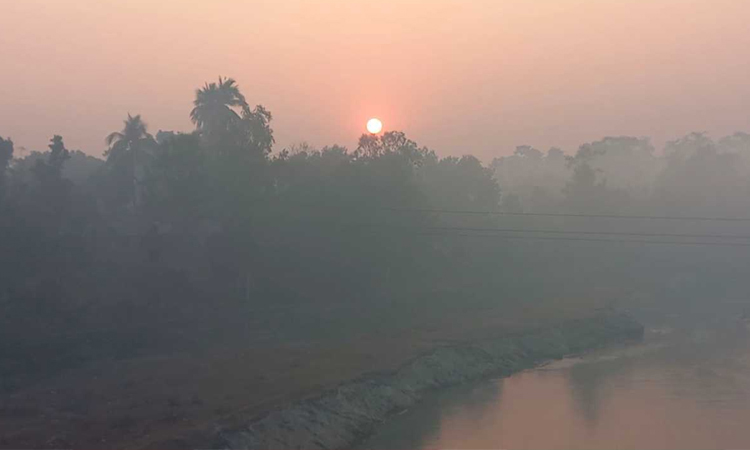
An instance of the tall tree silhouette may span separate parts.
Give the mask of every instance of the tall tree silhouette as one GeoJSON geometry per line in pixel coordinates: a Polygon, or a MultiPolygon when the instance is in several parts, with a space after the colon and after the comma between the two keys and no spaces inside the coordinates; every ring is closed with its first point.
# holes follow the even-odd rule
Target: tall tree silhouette
{"type": "Polygon", "coordinates": [[[62,166],[66,160],[70,158],[70,151],[65,147],[63,139],[61,135],[56,135],[51,139],[51,143],[47,146],[50,148],[50,153],[48,161],[49,165],[53,167],[59,177],[62,169],[62,166]]]}
{"type": "Polygon", "coordinates": [[[0,169],[5,170],[9,163],[12,158],[14,150],[14,146],[13,142],[10,138],[6,139],[0,138],[0,169]]]}
{"type": "Polygon", "coordinates": [[[58,135],[54,135],[49,144],[50,153],[46,153],[46,158],[38,159],[32,168],[32,172],[36,178],[39,189],[38,194],[41,196],[36,200],[41,210],[49,217],[42,222],[48,222],[52,225],[52,216],[56,220],[61,218],[62,212],[65,207],[68,200],[68,196],[71,185],[70,181],[63,178],[62,173],[63,166],[70,157],[70,152],[65,146],[62,136],[58,135]]]}
{"type": "Polygon", "coordinates": [[[0,200],[1,202],[4,195],[5,189],[5,176],[7,168],[13,156],[14,148],[13,142],[10,138],[6,139],[0,138],[0,200]]]}
{"type": "Polygon", "coordinates": [[[139,188],[138,171],[145,163],[144,159],[149,149],[154,143],[154,139],[147,131],[147,126],[140,115],[133,116],[129,114],[121,131],[114,132],[107,136],[106,142],[109,147],[106,153],[108,163],[114,168],[127,173],[132,182],[132,200],[135,207],[139,202],[139,188]]]}
{"type": "Polygon", "coordinates": [[[234,79],[219,77],[218,82],[206,83],[203,88],[197,90],[193,109],[190,114],[191,119],[205,138],[212,140],[234,129],[241,119],[240,114],[234,109],[247,110],[248,106],[246,101],[234,79]]]}

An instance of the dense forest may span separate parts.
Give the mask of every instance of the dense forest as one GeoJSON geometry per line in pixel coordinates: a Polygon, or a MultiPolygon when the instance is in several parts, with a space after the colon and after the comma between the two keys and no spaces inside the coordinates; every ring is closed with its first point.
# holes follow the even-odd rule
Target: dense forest
{"type": "Polygon", "coordinates": [[[251,107],[233,80],[221,78],[198,89],[190,116],[196,128],[192,133],[152,132],[140,115],[127,115],[122,129],[107,136],[104,161],[66,147],[63,136],[51,136],[49,150],[18,157],[10,137],[0,139],[0,327],[1,388],[9,391],[46,374],[101,358],[118,358],[195,347],[216,339],[251,341],[327,335],[334,329],[341,340],[352,333],[409,325],[420,317],[472,307],[593,296],[616,300],[696,297],[705,292],[728,298],[742,292],[749,232],[745,232],[750,202],[750,135],[739,133],[716,140],[697,132],[670,142],[659,153],[646,137],[610,137],[583,145],[571,156],[554,147],[545,153],[530,146],[519,146],[514,153],[485,164],[471,155],[441,157],[397,131],[362,136],[354,150],[335,145],[317,148],[304,143],[275,151],[271,112],[262,106],[251,107]]]}

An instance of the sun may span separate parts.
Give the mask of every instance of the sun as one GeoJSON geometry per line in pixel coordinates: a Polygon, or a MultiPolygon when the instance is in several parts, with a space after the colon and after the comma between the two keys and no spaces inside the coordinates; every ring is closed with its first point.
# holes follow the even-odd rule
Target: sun
{"type": "Polygon", "coordinates": [[[366,126],[368,131],[372,134],[377,134],[381,132],[383,127],[382,123],[379,119],[375,118],[373,118],[368,121],[366,126]]]}

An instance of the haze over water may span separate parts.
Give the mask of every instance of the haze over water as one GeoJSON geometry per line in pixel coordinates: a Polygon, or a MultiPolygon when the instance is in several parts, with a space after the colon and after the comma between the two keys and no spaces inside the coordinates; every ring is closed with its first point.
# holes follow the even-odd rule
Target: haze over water
{"type": "Polygon", "coordinates": [[[588,449],[643,448],[672,449],[746,448],[750,438],[750,350],[746,336],[716,338],[716,332],[703,329],[676,338],[660,339],[639,346],[561,361],[539,369],[527,371],[507,378],[441,392],[391,421],[376,435],[364,444],[364,448],[429,448],[588,449]]]}
{"type": "Polygon", "coordinates": [[[3,29],[0,35],[0,87],[3,131],[29,150],[44,149],[51,134],[63,134],[69,146],[98,156],[105,148],[103,137],[120,126],[125,113],[142,114],[153,130],[192,130],[188,115],[193,89],[220,75],[235,77],[252,104],[262,103],[273,112],[278,149],[303,139],[319,146],[336,143],[353,147],[369,116],[381,117],[387,129],[405,130],[415,140],[447,154],[474,153],[486,160],[512,152],[516,145],[560,146],[573,153],[579,144],[608,135],[651,135],[657,144],[692,131],[708,131],[717,136],[748,128],[750,103],[750,34],[745,30],[750,4],[743,0],[599,0],[405,1],[297,0],[267,1],[26,0],[0,2],[3,29]]]}

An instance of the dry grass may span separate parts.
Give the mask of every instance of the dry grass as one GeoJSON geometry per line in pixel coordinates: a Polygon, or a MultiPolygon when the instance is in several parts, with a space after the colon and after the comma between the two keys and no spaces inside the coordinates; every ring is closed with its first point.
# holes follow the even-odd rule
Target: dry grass
{"type": "Polygon", "coordinates": [[[183,446],[188,442],[178,440],[194,430],[209,429],[214,422],[231,417],[251,417],[276,406],[313,394],[323,389],[370,372],[392,370],[418,355],[443,345],[498,336],[546,326],[565,319],[586,316],[598,306],[598,302],[568,299],[529,306],[521,303],[514,306],[459,308],[447,312],[438,307],[431,310],[414,309],[397,315],[400,319],[389,321],[390,312],[346,319],[348,332],[344,333],[335,326],[335,322],[325,324],[315,338],[279,339],[276,344],[269,343],[267,330],[256,329],[265,339],[230,334],[189,352],[116,360],[96,361],[81,367],[70,369],[6,396],[0,405],[0,446],[22,448],[64,447],[93,448],[127,448],[183,446]]]}

